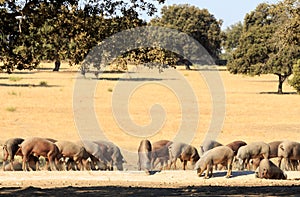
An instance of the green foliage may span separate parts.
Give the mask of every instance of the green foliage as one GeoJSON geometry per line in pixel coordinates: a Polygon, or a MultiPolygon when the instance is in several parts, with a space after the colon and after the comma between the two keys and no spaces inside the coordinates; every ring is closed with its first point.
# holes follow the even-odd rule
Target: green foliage
{"type": "Polygon", "coordinates": [[[12,91],[7,93],[10,95],[17,96],[17,93],[14,91],[12,91]]]}
{"type": "Polygon", "coordinates": [[[9,76],[9,81],[17,82],[23,79],[20,77],[11,76],[10,78],[9,76]]]}
{"type": "Polygon", "coordinates": [[[221,51],[221,27],[222,21],[218,21],[207,9],[200,9],[194,6],[186,4],[182,5],[178,5],[164,6],[161,11],[162,18],[156,18],[150,21],[150,25],[167,27],[168,28],[172,28],[185,33],[192,37],[200,43],[209,53],[213,58],[218,58],[221,51]]]}
{"type": "Polygon", "coordinates": [[[0,70],[4,70],[10,73],[15,69],[33,69],[37,67],[41,60],[68,60],[71,65],[80,63],[85,57],[91,48],[109,36],[119,31],[141,25],[143,23],[139,18],[139,12],[145,12],[151,16],[156,12],[155,3],[163,3],[165,0],[158,0],[138,1],[125,2],[120,0],[101,0],[80,2],[76,0],[50,1],[21,1],[23,0],[11,1],[5,0],[0,2],[0,27],[1,37],[5,38],[0,44],[0,59],[3,63],[0,70]]]}
{"type": "Polygon", "coordinates": [[[106,89],[109,91],[107,92],[113,92],[113,89],[111,88],[106,89]]]}
{"type": "MultiPolygon", "coordinates": [[[[151,29],[149,32],[144,32],[145,34],[141,40],[136,40],[136,43],[143,43],[147,42],[151,44],[152,47],[140,48],[135,49],[128,52],[120,57],[136,64],[143,64],[150,68],[157,67],[161,71],[168,65],[173,65],[179,62],[184,62],[188,69],[188,64],[186,59],[191,59],[200,61],[205,57],[201,57],[199,50],[199,46],[190,46],[192,42],[190,39],[191,37],[199,42],[214,58],[218,58],[220,52],[221,34],[220,26],[222,22],[216,20],[214,16],[209,13],[207,9],[202,10],[194,6],[186,5],[174,5],[162,7],[161,18],[155,18],[148,24],[151,29]],[[171,31],[161,28],[163,27],[176,30],[171,31]]],[[[205,63],[208,61],[201,61],[205,63]]]]}
{"type": "Polygon", "coordinates": [[[15,107],[9,106],[11,107],[7,107],[6,110],[6,111],[13,112],[14,112],[18,109],[15,107]]]}
{"type": "Polygon", "coordinates": [[[289,84],[295,88],[298,94],[300,94],[300,59],[296,62],[298,63],[294,65],[293,70],[293,77],[290,81],[289,79],[289,84]]]}
{"type": "Polygon", "coordinates": [[[49,86],[48,85],[47,81],[40,81],[39,86],[45,87],[49,86]]]}
{"type": "Polygon", "coordinates": [[[241,37],[243,26],[241,22],[236,23],[226,28],[222,33],[223,38],[222,43],[222,48],[224,49],[224,53],[222,55],[221,53],[222,59],[224,59],[231,60],[233,51],[238,47],[240,37],[241,37]]]}
{"type": "Polygon", "coordinates": [[[239,40],[238,48],[233,53],[233,58],[228,65],[228,69],[231,73],[236,74],[240,73],[250,75],[273,74],[277,75],[279,80],[278,89],[278,93],[282,93],[282,85],[286,78],[292,74],[293,66],[300,55],[299,36],[299,8],[299,2],[296,0],[285,0],[285,1],[270,5],[265,3],[258,5],[256,9],[245,16],[242,34],[239,40]]]}

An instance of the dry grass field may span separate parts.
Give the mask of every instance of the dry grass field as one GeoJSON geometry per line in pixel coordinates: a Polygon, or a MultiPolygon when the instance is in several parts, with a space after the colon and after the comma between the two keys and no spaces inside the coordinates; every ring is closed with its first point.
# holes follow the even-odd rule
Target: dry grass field
{"type": "MultiPolygon", "coordinates": [[[[73,101],[73,92],[77,74],[77,68],[64,65],[60,72],[52,72],[52,64],[43,63],[38,70],[17,72],[11,75],[0,73],[1,116],[0,117],[1,139],[4,140],[10,137],[21,137],[38,136],[59,139],[77,140],[81,137],[77,130],[74,120],[73,101]]],[[[232,75],[223,70],[219,72],[225,88],[226,104],[226,114],[221,132],[216,140],[225,144],[234,140],[240,139],[249,142],[260,140],[268,142],[273,140],[286,139],[300,141],[300,96],[296,94],[294,90],[285,83],[284,91],[291,94],[279,95],[275,94],[277,87],[277,79],[275,75],[266,75],[259,77],[250,77],[239,75],[232,75]]],[[[129,106],[129,113],[134,123],[141,126],[149,124],[151,120],[149,112],[152,105],[158,103],[164,108],[166,115],[164,124],[159,130],[148,136],[151,141],[162,139],[173,139],[181,123],[181,106],[174,92],[155,81],[154,82],[145,80],[131,95],[128,100],[129,106]]],[[[129,134],[123,131],[115,120],[112,111],[112,98],[118,78],[130,78],[129,74],[102,74],[103,79],[98,82],[94,97],[95,110],[98,122],[107,137],[118,145],[135,151],[141,138],[129,134]]],[[[199,112],[199,118],[198,127],[192,144],[198,147],[202,142],[207,131],[211,120],[212,107],[211,96],[204,79],[198,71],[188,71],[178,68],[180,72],[190,84],[198,100],[199,112]]],[[[162,114],[154,114],[155,117],[162,114]]]]}
{"type": "MultiPolygon", "coordinates": [[[[77,67],[68,67],[64,63],[60,72],[52,72],[53,63],[42,63],[38,70],[16,72],[12,74],[0,73],[0,93],[1,97],[0,116],[0,141],[12,137],[27,137],[34,136],[47,137],[62,140],[78,140],[84,136],[83,131],[78,131],[74,119],[74,113],[85,113],[73,109],[73,93],[78,71],[77,67]]],[[[300,96],[285,82],[284,91],[289,94],[279,95],[275,94],[277,87],[277,77],[273,75],[266,75],[258,77],[251,77],[239,75],[232,75],[222,68],[219,72],[224,85],[226,99],[225,103],[226,113],[221,131],[216,140],[224,144],[237,140],[243,140],[247,142],[260,141],[270,142],[270,141],[287,139],[296,141],[300,141],[300,96]]],[[[96,91],[91,96],[94,103],[96,117],[99,125],[107,138],[125,150],[136,152],[140,140],[144,138],[129,131],[122,130],[122,126],[116,120],[113,113],[112,99],[120,80],[123,85],[132,81],[138,81],[140,85],[131,93],[127,103],[132,123],[141,126],[148,125],[152,120],[159,120],[163,114],[154,112],[152,118],[149,111],[154,103],[162,106],[166,115],[162,126],[156,131],[144,131],[147,138],[151,141],[166,139],[172,140],[177,134],[182,122],[182,111],[180,101],[175,91],[162,85],[158,74],[150,80],[136,78],[139,74],[139,68],[127,73],[106,73],[101,76],[102,80],[97,80],[96,91]]],[[[198,148],[204,139],[211,122],[213,105],[210,91],[200,71],[187,71],[180,67],[176,69],[188,82],[196,96],[198,104],[199,118],[197,126],[195,133],[190,143],[198,148]]],[[[186,124],[186,135],[189,135],[189,128],[186,124]]],[[[160,76],[169,75],[167,71],[160,76]]],[[[131,166],[134,170],[137,166],[131,166]]]]}

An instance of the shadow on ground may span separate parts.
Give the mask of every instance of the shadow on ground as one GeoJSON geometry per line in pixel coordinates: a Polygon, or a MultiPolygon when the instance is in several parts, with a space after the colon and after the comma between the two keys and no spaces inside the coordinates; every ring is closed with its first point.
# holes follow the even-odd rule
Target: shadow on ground
{"type": "Polygon", "coordinates": [[[25,188],[4,188],[0,189],[0,195],[3,196],[66,196],[64,195],[71,196],[180,196],[225,196],[229,195],[258,196],[297,196],[300,191],[300,186],[278,186],[256,187],[232,187],[210,186],[203,186],[197,187],[193,186],[180,188],[155,188],[133,187],[125,187],[107,186],[105,187],[68,187],[62,188],[44,189],[31,187],[25,188]]]}

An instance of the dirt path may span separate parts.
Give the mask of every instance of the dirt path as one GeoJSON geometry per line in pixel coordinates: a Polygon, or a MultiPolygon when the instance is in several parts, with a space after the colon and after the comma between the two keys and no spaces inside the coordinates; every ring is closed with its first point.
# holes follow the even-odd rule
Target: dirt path
{"type": "Polygon", "coordinates": [[[224,178],[226,171],[221,171],[215,172],[213,178],[209,179],[205,179],[197,177],[195,171],[191,170],[187,171],[176,170],[178,171],[167,171],[157,172],[152,175],[148,175],[144,172],[136,171],[126,171],[122,172],[116,171],[111,172],[107,171],[79,172],[75,171],[63,172],[51,172],[47,171],[33,172],[0,172],[1,182],[0,195],[8,194],[11,195],[58,195],[71,194],[76,196],[96,194],[110,195],[114,196],[118,194],[123,195],[145,195],[162,196],[160,195],[172,196],[181,194],[188,195],[221,195],[237,194],[256,195],[260,194],[275,195],[288,195],[299,194],[300,188],[300,172],[287,172],[288,180],[264,180],[255,178],[254,172],[240,171],[234,171],[232,177],[229,179],[224,178]]]}

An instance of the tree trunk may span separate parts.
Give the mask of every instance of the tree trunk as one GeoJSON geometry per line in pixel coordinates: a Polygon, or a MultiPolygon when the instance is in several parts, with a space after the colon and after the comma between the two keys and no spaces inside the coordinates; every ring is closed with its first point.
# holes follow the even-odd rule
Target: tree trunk
{"type": "Polygon", "coordinates": [[[283,84],[284,82],[287,77],[288,76],[284,76],[280,74],[278,74],[279,79],[278,90],[278,94],[283,94],[283,84]]]}
{"type": "Polygon", "coordinates": [[[61,63],[60,60],[57,59],[55,62],[55,69],[54,67],[53,71],[59,71],[61,63]]]}

